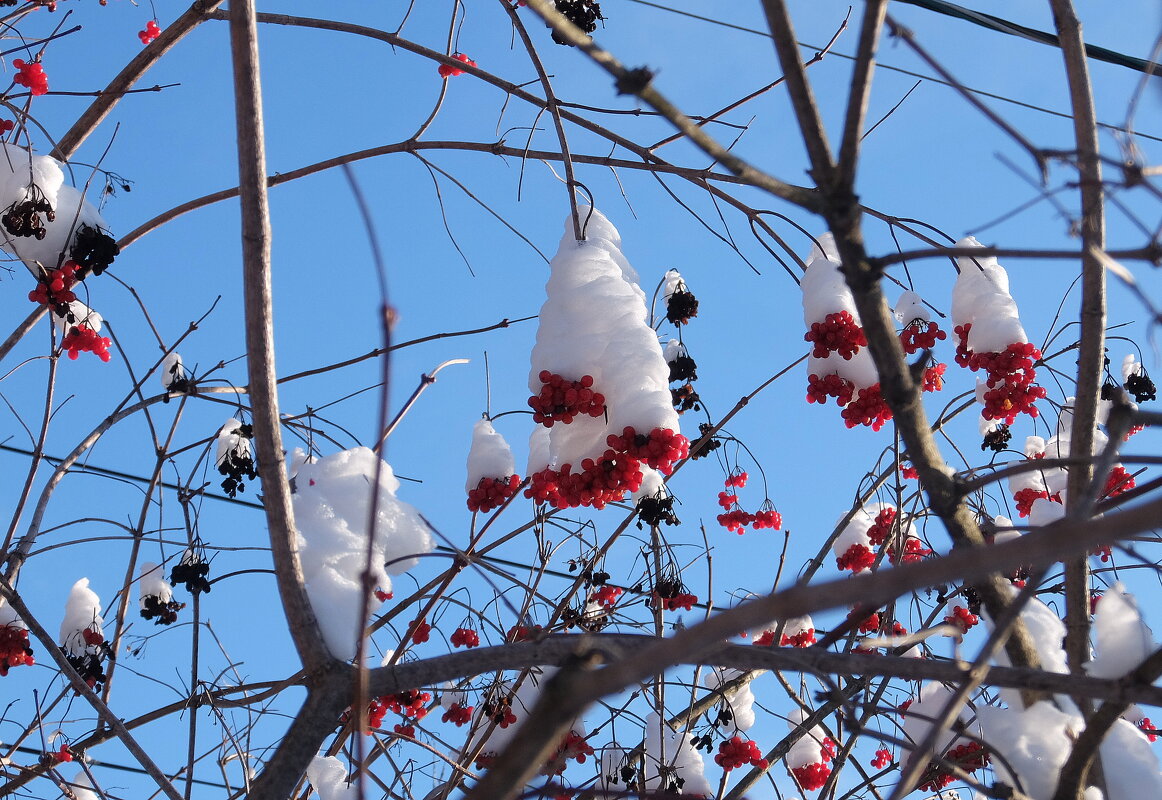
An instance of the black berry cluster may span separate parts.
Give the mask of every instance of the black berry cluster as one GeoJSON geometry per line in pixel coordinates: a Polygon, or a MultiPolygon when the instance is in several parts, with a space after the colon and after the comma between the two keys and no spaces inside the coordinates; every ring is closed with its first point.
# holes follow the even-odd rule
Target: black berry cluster
{"type": "Polygon", "coordinates": [[[667,298],[667,320],[673,324],[680,325],[688,323],[691,318],[697,316],[699,303],[695,295],[684,288],[679,288],[667,298]]]}
{"type": "MultiPolygon", "coordinates": [[[[557,11],[585,33],[593,33],[596,29],[598,20],[604,20],[599,3],[592,0],[556,0],[555,5],[557,11]]],[[[570,44],[554,30],[552,36],[555,43],[563,45],[570,44]]]]}
{"type": "Polygon", "coordinates": [[[640,530],[643,522],[652,528],[664,523],[671,526],[681,524],[679,520],[673,511],[674,497],[661,493],[643,497],[637,504],[636,510],[639,520],[637,524],[640,530]]]}
{"type": "Polygon", "coordinates": [[[95,275],[100,275],[115,259],[120,254],[120,250],[115,240],[110,236],[96,228],[88,225],[82,224],[75,237],[74,242],[70,255],[72,260],[95,275]]]}
{"type": "Polygon", "coordinates": [[[690,381],[696,380],[698,376],[696,372],[697,365],[693,358],[686,353],[676,356],[673,360],[668,362],[669,370],[669,382],[690,381]]]}
{"type": "Polygon", "coordinates": [[[28,198],[22,201],[15,202],[6,208],[0,218],[0,222],[11,236],[24,237],[34,237],[40,241],[48,234],[41,217],[42,212],[49,223],[57,219],[54,210],[34,184],[28,198]]]}
{"type": "Polygon", "coordinates": [[[210,567],[208,563],[196,557],[188,561],[184,560],[173,567],[170,577],[170,584],[184,584],[187,591],[192,593],[199,592],[211,592],[211,585],[207,579],[210,567]]]}
{"type": "Polygon", "coordinates": [[[87,652],[80,655],[66,655],[67,661],[79,675],[82,680],[92,689],[96,690],[107,681],[99,655],[87,652]]]}
{"type": "Polygon", "coordinates": [[[1125,387],[1126,391],[1133,395],[1137,403],[1156,400],[1156,387],[1154,383],[1147,374],[1144,368],[1139,368],[1139,371],[1129,376],[1125,383],[1125,387]]]}
{"type": "MultiPolygon", "coordinates": [[[[228,450],[218,466],[219,473],[226,476],[221,485],[225,493],[232,498],[236,497],[238,492],[245,491],[244,479],[254,480],[257,476],[256,467],[249,447],[228,450]]],[[[250,440],[253,436],[253,430],[251,424],[242,424],[232,432],[244,439],[250,440]]]]}
{"type": "Polygon", "coordinates": [[[982,450],[989,449],[998,453],[1003,452],[1007,447],[1012,437],[1009,426],[1005,424],[1001,424],[996,427],[985,434],[981,446],[982,450]]]}
{"type": "Polygon", "coordinates": [[[714,426],[708,423],[699,423],[699,431],[701,438],[692,443],[690,447],[692,454],[691,459],[696,460],[706,456],[711,452],[721,447],[722,442],[716,438],[710,437],[710,432],[714,426]],[[699,449],[699,444],[704,439],[708,440],[699,449]]]}
{"type": "MultiPolygon", "coordinates": [[[[178,613],[186,604],[172,600],[165,602],[155,595],[150,595],[143,598],[143,607],[140,612],[142,617],[147,620],[153,619],[156,625],[169,625],[176,621],[178,613]]],[[[209,586],[207,582],[205,591],[209,591],[209,586]]],[[[180,569],[180,565],[175,568],[175,572],[180,569]]]]}

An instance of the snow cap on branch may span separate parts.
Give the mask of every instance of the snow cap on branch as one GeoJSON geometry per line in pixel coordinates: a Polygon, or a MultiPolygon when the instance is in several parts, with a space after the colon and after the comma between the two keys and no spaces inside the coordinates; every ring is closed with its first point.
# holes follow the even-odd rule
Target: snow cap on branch
{"type": "Polygon", "coordinates": [[[96,645],[90,645],[84,634],[85,630],[100,633],[104,623],[101,613],[101,602],[99,597],[89,586],[89,579],[85,577],[78,580],[71,588],[66,603],[65,615],[60,627],[59,642],[68,655],[75,656],[96,652],[96,645]]]}
{"type": "Polygon", "coordinates": [[[474,424],[472,441],[468,457],[466,491],[470,491],[478,486],[482,478],[506,478],[516,473],[514,458],[510,447],[503,437],[495,429],[489,419],[481,419],[474,424]]]}

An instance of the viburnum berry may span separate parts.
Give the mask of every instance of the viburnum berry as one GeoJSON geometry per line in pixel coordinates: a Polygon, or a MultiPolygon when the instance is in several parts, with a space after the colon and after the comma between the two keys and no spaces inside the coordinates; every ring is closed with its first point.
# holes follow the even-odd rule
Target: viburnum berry
{"type": "Polygon", "coordinates": [[[737,468],[729,474],[725,480],[725,486],[729,488],[745,488],[748,480],[748,473],[737,468]]]}
{"type": "Polygon", "coordinates": [[[513,643],[527,641],[534,641],[539,638],[543,631],[543,627],[540,625],[517,624],[510,628],[506,636],[506,642],[513,643]]]}
{"type": "Polygon", "coordinates": [[[896,512],[895,508],[889,506],[881,509],[878,513],[873,523],[866,532],[872,546],[880,546],[886,541],[891,533],[896,516],[896,512]]]}
{"type": "Polygon", "coordinates": [[[7,133],[15,129],[15,122],[11,120],[0,120],[0,135],[7,133]]]}
{"type": "Polygon", "coordinates": [[[823,322],[813,322],[803,339],[813,344],[812,355],[816,358],[827,358],[831,352],[835,352],[845,360],[850,360],[862,347],[867,345],[866,335],[848,310],[827,314],[823,322]]]}
{"type": "Polygon", "coordinates": [[[715,763],[727,771],[749,764],[759,769],[765,770],[770,766],[758,746],[753,740],[743,740],[739,735],[720,743],[718,754],[714,757],[715,763]]]}
{"type": "Polygon", "coordinates": [[[847,427],[852,428],[858,425],[870,426],[875,431],[879,431],[887,421],[892,420],[892,413],[883,397],[879,382],[858,391],[855,397],[843,408],[841,415],[847,427]]]}
{"type": "Polygon", "coordinates": [[[48,81],[40,61],[27,62],[22,59],[14,59],[12,65],[19,71],[13,78],[14,82],[29,89],[31,94],[35,96],[45,95],[48,91],[48,81]]]}
{"type": "Polygon", "coordinates": [[[429,641],[432,626],[425,620],[416,620],[411,624],[414,626],[411,639],[414,644],[420,644],[429,641]]]}
{"type": "Polygon", "coordinates": [[[47,235],[47,228],[39,215],[43,214],[46,222],[54,222],[56,218],[55,211],[36,184],[32,184],[24,198],[15,200],[5,208],[0,218],[0,223],[9,234],[18,237],[31,237],[42,241],[47,235]]]}
{"type": "MultiPolygon", "coordinates": [[[[462,75],[463,70],[448,64],[440,64],[438,68],[439,75],[443,78],[462,75]]],[[[477,63],[466,55],[462,53],[456,53],[451,56],[455,60],[472,67],[477,67],[477,63]]]]}
{"type": "MultiPolygon", "coordinates": [[[[990,760],[989,752],[978,742],[969,742],[950,749],[944,756],[944,760],[953,764],[962,770],[970,773],[987,765],[990,760]]],[[[939,764],[931,762],[922,774],[919,789],[923,791],[935,792],[950,784],[954,779],[953,775],[939,764]]]]}
{"type": "Polygon", "coordinates": [[[855,384],[834,373],[821,377],[813,373],[808,376],[808,385],[807,402],[812,403],[826,404],[828,397],[835,397],[839,406],[846,406],[851,400],[855,392],[855,384]]]}
{"type": "MultiPolygon", "coordinates": [[[[867,634],[877,632],[881,624],[879,612],[875,612],[863,617],[858,624],[857,629],[859,633],[867,634]]],[[[853,609],[848,616],[850,620],[858,613],[858,609],[853,609]]]]}
{"type": "Polygon", "coordinates": [[[884,769],[892,763],[893,759],[891,752],[887,749],[882,747],[876,750],[875,756],[870,763],[875,769],[884,769]]]}
{"type": "Polygon", "coordinates": [[[458,647],[463,646],[467,648],[474,648],[480,645],[480,640],[478,632],[470,628],[461,627],[456,629],[450,637],[450,641],[453,647],[458,647]]]}
{"type": "Polygon", "coordinates": [[[31,665],[35,663],[27,629],[13,624],[0,626],[0,676],[6,676],[12,667],[31,665]]]}
{"type": "Polygon", "coordinates": [[[730,493],[723,491],[718,494],[718,504],[724,509],[728,510],[739,502],[737,494],[730,493]]]}
{"type": "Polygon", "coordinates": [[[842,570],[849,569],[856,574],[871,567],[875,561],[875,553],[861,543],[853,543],[843,555],[837,558],[837,567],[842,570]]]}
{"type": "Polygon", "coordinates": [[[585,415],[598,418],[605,413],[605,395],[593,390],[594,378],[589,375],[584,375],[578,380],[569,380],[548,370],[542,370],[538,377],[542,384],[540,392],[528,399],[528,404],[533,410],[533,421],[551,428],[554,422],[571,423],[575,417],[585,415]]]}
{"type": "Polygon", "coordinates": [[[421,691],[417,689],[413,689],[379,697],[376,702],[387,710],[392,711],[410,719],[420,720],[427,715],[428,711],[426,706],[432,699],[431,693],[421,691]]]}
{"type": "Polygon", "coordinates": [[[954,608],[952,613],[944,617],[945,622],[960,629],[961,633],[966,633],[979,622],[978,616],[972,613],[967,609],[957,604],[954,608]]]}
{"type": "Polygon", "coordinates": [[[924,547],[921,541],[913,535],[904,540],[903,552],[898,554],[896,546],[889,546],[887,553],[890,563],[894,565],[898,562],[906,564],[913,563],[921,560],[926,556],[931,555],[933,551],[924,547]]]}
{"type": "Polygon", "coordinates": [[[783,521],[782,516],[778,511],[774,509],[768,498],[753,516],[753,520],[751,525],[752,529],[757,530],[765,529],[776,530],[781,529],[783,521]]]}
{"type": "Polygon", "coordinates": [[[745,528],[753,523],[756,519],[754,515],[741,509],[733,509],[717,516],[717,522],[728,530],[737,532],[740,536],[745,532],[745,528]]]}
{"type": "Polygon", "coordinates": [[[502,505],[515,494],[520,484],[520,478],[516,475],[512,475],[505,478],[482,477],[478,483],[477,487],[468,491],[467,506],[470,511],[486,513],[502,505]]]}
{"type": "Polygon", "coordinates": [[[832,770],[829,764],[822,762],[817,762],[796,767],[791,770],[796,781],[803,790],[814,791],[824,786],[832,770]]]}
{"type": "Polygon", "coordinates": [[[138,37],[143,45],[147,45],[153,42],[160,34],[161,31],[156,18],[148,21],[145,29],[138,32],[138,37]]]}
{"type": "Polygon", "coordinates": [[[77,272],[80,266],[74,261],[68,260],[58,269],[44,270],[36,286],[28,295],[30,301],[47,306],[53,310],[58,317],[66,318],[69,311],[69,304],[78,300],[73,288],[78,282],[77,272]]]}
{"type": "Polygon", "coordinates": [[[512,709],[510,700],[503,699],[495,703],[491,702],[485,704],[483,708],[484,716],[501,728],[506,728],[518,721],[512,709]]]}
{"type": "Polygon", "coordinates": [[[638,433],[632,426],[625,426],[620,437],[612,434],[607,437],[607,446],[617,452],[639,460],[665,475],[669,475],[672,471],[675,463],[687,457],[689,453],[689,441],[684,435],[667,428],[655,428],[647,434],[638,433]]]}
{"type": "Polygon", "coordinates": [[[1017,491],[1013,496],[1016,508],[1020,517],[1024,517],[1028,516],[1035,501],[1039,499],[1047,499],[1058,503],[1062,502],[1059,492],[1052,495],[1046,490],[1038,490],[1031,488],[1025,488],[1017,491]]]}
{"type": "Polygon", "coordinates": [[[608,585],[604,585],[592,593],[589,599],[592,602],[596,602],[608,610],[614,607],[623,593],[624,589],[608,585]]]}
{"type": "Polygon", "coordinates": [[[169,625],[177,621],[179,611],[184,608],[185,604],[172,599],[164,602],[158,595],[149,595],[142,598],[140,614],[146,620],[153,619],[156,625],[169,625]]]}
{"type": "Polygon", "coordinates": [[[398,723],[395,724],[393,729],[394,733],[400,736],[403,736],[414,739],[416,734],[415,727],[407,724],[398,723]]]}
{"type": "Polygon", "coordinates": [[[1125,381],[1124,386],[1127,392],[1134,395],[1135,402],[1139,403],[1156,400],[1156,386],[1145,370],[1143,366],[1139,364],[1136,372],[1130,375],[1125,381]]]}
{"type": "Polygon", "coordinates": [[[442,717],[442,722],[452,722],[459,727],[471,721],[474,706],[463,706],[458,703],[453,703],[445,712],[442,717]]]}
{"type": "Polygon", "coordinates": [[[587,458],[582,461],[580,472],[573,472],[573,464],[564,464],[558,469],[547,468],[530,476],[529,485],[524,494],[539,503],[548,503],[558,508],[589,506],[599,510],[609,503],[622,500],[627,492],[633,492],[639,489],[643,480],[642,463],[636,458],[618,453],[609,448],[598,460],[587,458]]]}
{"type": "Polygon", "coordinates": [[[53,763],[59,763],[72,762],[74,758],[67,745],[62,744],[58,751],[55,751],[49,754],[53,763]]]}
{"type": "Polygon", "coordinates": [[[780,641],[781,646],[806,647],[816,642],[815,632],[815,628],[806,628],[794,634],[789,635],[786,633],[783,634],[780,641]]]}
{"type": "Polygon", "coordinates": [[[1110,498],[1115,497],[1131,489],[1135,488],[1136,482],[1133,476],[1121,465],[1117,465],[1111,469],[1102,493],[1102,498],[1110,498]]]}
{"type": "Polygon", "coordinates": [[[955,360],[957,364],[973,371],[986,371],[985,390],[982,399],[985,407],[982,413],[985,419],[1001,420],[1011,425],[1018,413],[1024,413],[1036,418],[1039,413],[1034,404],[1036,400],[1043,399],[1047,394],[1045,389],[1035,384],[1035,362],[1041,359],[1042,353],[1031,343],[1011,343],[1003,351],[980,353],[972,351],[968,345],[971,322],[954,328],[958,341],[955,360]]]}
{"type": "Polygon", "coordinates": [[[922,380],[922,392],[933,392],[942,391],[944,384],[944,375],[947,369],[947,365],[943,363],[937,363],[926,368],[922,380]]]}
{"type": "Polygon", "coordinates": [[[581,764],[585,763],[586,759],[594,754],[594,750],[583,736],[574,731],[570,731],[564,738],[558,748],[556,754],[548,759],[542,768],[542,774],[549,775],[559,775],[563,773],[569,760],[574,760],[581,764]]]}
{"type": "Polygon", "coordinates": [[[107,337],[103,337],[83,323],[79,323],[70,327],[61,343],[62,350],[67,351],[70,360],[76,360],[81,352],[91,352],[106,363],[112,359],[108,349],[112,341],[107,337]]]}
{"type": "Polygon", "coordinates": [[[921,350],[929,350],[935,347],[936,341],[947,339],[947,333],[939,328],[938,324],[934,321],[925,322],[921,319],[915,319],[905,326],[899,335],[902,346],[907,354],[913,354],[921,350]]]}
{"type": "Polygon", "coordinates": [[[1158,734],[1151,720],[1147,717],[1144,717],[1135,724],[1139,729],[1143,731],[1151,743],[1157,740],[1158,734]]]}

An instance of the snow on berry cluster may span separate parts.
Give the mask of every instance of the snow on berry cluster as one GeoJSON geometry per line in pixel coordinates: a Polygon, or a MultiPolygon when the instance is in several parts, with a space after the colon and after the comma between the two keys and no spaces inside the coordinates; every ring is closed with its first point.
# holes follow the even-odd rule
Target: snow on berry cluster
{"type": "Polygon", "coordinates": [[[435,545],[426,524],[413,507],[395,497],[400,485],[390,466],[369,449],[361,447],[310,460],[299,449],[293,454],[291,468],[294,480],[293,506],[306,590],[320,625],[325,642],[335,658],[352,659],[365,622],[360,616],[366,599],[360,582],[364,569],[369,567],[376,585],[386,592],[391,592],[391,575],[403,573],[418,564],[417,556],[431,551],[435,545]],[[377,491],[375,521],[371,544],[371,564],[367,564],[368,530],[373,491],[377,491]]]}
{"type": "Polygon", "coordinates": [[[471,722],[474,706],[469,705],[467,691],[450,688],[440,694],[440,704],[445,710],[442,716],[442,722],[450,722],[459,727],[471,722]]]}
{"type": "Polygon", "coordinates": [[[0,676],[6,676],[11,668],[19,666],[31,665],[35,663],[33,651],[30,646],[27,626],[23,622],[7,603],[0,601],[0,676]]]}
{"type": "MultiPolygon", "coordinates": [[[[959,273],[952,295],[952,317],[957,340],[956,361],[959,366],[986,373],[985,381],[978,388],[978,400],[984,407],[982,414],[986,419],[1001,420],[1011,425],[1019,412],[1037,417],[1036,400],[1046,397],[1046,391],[1036,384],[1034,364],[1042,357],[1040,351],[1030,343],[1019,318],[1017,306],[1010,293],[1008,275],[994,257],[972,256],[957,258],[959,273]]],[[[957,247],[981,247],[971,235],[957,243],[957,247]]]]}
{"type": "Polygon", "coordinates": [[[186,604],[174,600],[172,587],[165,579],[161,566],[150,562],[143,562],[140,569],[139,585],[139,600],[141,616],[147,620],[153,620],[156,625],[169,625],[177,621],[177,614],[186,604]]]}
{"type": "Polygon", "coordinates": [[[66,352],[71,360],[76,360],[81,352],[91,352],[104,362],[109,362],[111,358],[109,351],[111,339],[99,335],[104,323],[102,316],[78,300],[68,304],[68,310],[64,316],[53,315],[54,323],[62,334],[61,349],[66,352]]]}
{"type": "Polygon", "coordinates": [[[470,511],[485,513],[502,505],[515,494],[520,482],[519,476],[515,474],[515,462],[510,447],[488,419],[481,419],[474,425],[472,441],[468,457],[467,504],[470,511]]]}
{"type": "Polygon", "coordinates": [[[796,709],[788,716],[787,723],[792,731],[803,729],[801,737],[794,742],[784,758],[800,788],[806,791],[814,791],[823,787],[832,771],[830,763],[836,752],[836,743],[817,725],[807,727],[804,723],[809,713],[802,709],[796,709]]]}
{"type": "Polygon", "coordinates": [[[586,506],[599,508],[641,488],[645,466],[669,475],[675,463],[688,455],[688,440],[679,433],[678,416],[671,403],[669,370],[657,338],[649,324],[645,296],[637,284],[637,277],[622,253],[620,234],[599,211],[585,208],[585,240],[576,241],[570,220],[553,261],[532,356],[529,385],[536,420],[549,430],[534,437],[530,449],[528,498],[560,508],[586,506]]]}
{"type": "Polygon", "coordinates": [[[710,693],[719,699],[719,714],[714,726],[736,732],[747,731],[755,724],[756,716],[754,709],[755,697],[748,682],[743,682],[737,688],[729,689],[723,688],[735,680],[747,674],[745,670],[716,667],[706,673],[703,680],[710,693]]]}
{"type": "Polygon", "coordinates": [[[886,504],[874,502],[865,505],[855,513],[832,545],[840,569],[858,573],[870,568],[875,562],[877,548],[884,547],[890,563],[911,563],[931,554],[914,532],[909,519],[899,518],[895,508],[886,504]]]}
{"type": "Polygon", "coordinates": [[[92,689],[105,682],[102,660],[106,652],[103,630],[104,621],[101,615],[101,601],[97,594],[89,587],[89,578],[81,578],[71,588],[66,603],[65,614],[61,624],[58,641],[68,661],[88,686],[92,689]]]}

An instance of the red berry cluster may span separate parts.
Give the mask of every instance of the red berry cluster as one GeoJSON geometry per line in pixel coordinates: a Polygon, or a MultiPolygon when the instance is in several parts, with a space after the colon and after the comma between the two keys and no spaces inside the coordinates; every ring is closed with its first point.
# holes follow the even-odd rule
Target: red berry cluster
{"type": "Polygon", "coordinates": [[[905,479],[909,479],[918,480],[919,476],[918,471],[915,467],[910,465],[900,464],[899,468],[902,476],[905,479]]]}
{"type": "Polygon", "coordinates": [[[881,509],[871,527],[868,529],[867,534],[872,545],[877,547],[883,544],[888,538],[891,533],[893,525],[897,515],[894,508],[889,506],[881,509]]]}
{"type": "Polygon", "coordinates": [[[734,531],[741,535],[744,533],[746,527],[755,521],[755,516],[739,508],[737,509],[729,510],[722,514],[717,515],[717,520],[719,524],[730,531],[734,531]]]}
{"type": "MultiPolygon", "coordinates": [[[[951,749],[945,754],[944,759],[954,764],[961,769],[970,773],[987,765],[991,759],[986,749],[979,742],[970,742],[951,749]]],[[[936,792],[953,782],[954,778],[952,774],[934,762],[929,764],[922,775],[922,782],[918,788],[922,791],[936,792]]]]}
{"type": "Polygon", "coordinates": [[[474,706],[463,706],[458,703],[453,703],[445,712],[442,717],[442,722],[452,722],[459,727],[471,721],[474,706]]]}
{"type": "Polygon", "coordinates": [[[76,360],[81,352],[91,352],[98,356],[103,362],[108,362],[112,359],[108,349],[112,341],[107,337],[102,337],[82,322],[71,327],[61,342],[62,350],[67,350],[70,360],[76,360]]]}
{"type": "Polygon", "coordinates": [[[413,644],[420,644],[429,641],[432,627],[426,620],[415,620],[412,624],[414,627],[411,637],[413,644]]]}
{"type": "Polygon", "coordinates": [[[608,585],[604,585],[592,593],[590,597],[590,601],[595,602],[607,609],[612,609],[616,604],[623,593],[623,589],[608,585]]]}
{"type": "Polygon", "coordinates": [[[904,541],[903,553],[897,555],[897,548],[891,546],[888,550],[888,556],[890,563],[894,565],[898,562],[906,564],[918,562],[928,555],[931,555],[933,551],[924,547],[918,538],[910,537],[904,541]]]}
{"type": "MultiPolygon", "coordinates": [[[[873,633],[879,630],[881,623],[879,612],[875,612],[862,618],[857,627],[858,632],[864,634],[873,633]]],[[[854,609],[848,615],[849,619],[853,619],[858,610],[854,609]]]]}
{"type": "Polygon", "coordinates": [[[882,747],[876,750],[875,756],[870,763],[875,769],[883,769],[890,765],[893,761],[892,753],[887,749],[882,747]]]}
{"type": "Polygon", "coordinates": [[[815,628],[807,628],[793,635],[783,634],[780,642],[781,646],[806,647],[816,642],[815,632],[815,628]]]}
{"type": "Polygon", "coordinates": [[[1112,549],[1109,545],[1100,547],[1091,554],[1094,555],[1099,555],[1102,562],[1107,564],[1112,558],[1112,549]]]}
{"type": "Polygon", "coordinates": [[[680,609],[690,611],[698,600],[697,596],[683,591],[666,597],[664,592],[655,591],[650,594],[649,605],[651,608],[672,611],[680,609]]]}
{"type": "Polygon", "coordinates": [[[0,676],[6,676],[10,668],[14,667],[34,664],[33,651],[30,646],[27,629],[13,625],[0,626],[0,676]]]}
{"type": "Polygon", "coordinates": [[[752,643],[753,646],[762,647],[770,647],[774,645],[774,630],[768,630],[763,632],[760,636],[755,637],[752,643]]]}
{"type": "Polygon", "coordinates": [[[807,791],[812,791],[822,788],[830,775],[832,770],[830,765],[824,762],[813,763],[793,768],[792,773],[800,788],[807,791]]]}
{"type": "Polygon", "coordinates": [[[393,731],[397,735],[414,739],[416,734],[415,727],[409,724],[404,724],[398,723],[394,725],[393,731]]]}
{"type": "Polygon", "coordinates": [[[922,380],[922,392],[933,392],[942,391],[944,384],[944,375],[947,369],[947,365],[943,363],[938,363],[926,368],[922,380]]]}
{"type": "Polygon", "coordinates": [[[467,648],[474,648],[480,645],[480,640],[478,632],[470,628],[461,627],[456,629],[450,637],[450,641],[453,647],[457,647],[463,646],[467,648]]]}
{"type": "Polygon", "coordinates": [[[689,440],[678,432],[665,428],[656,428],[647,434],[638,434],[633,427],[628,426],[624,428],[621,436],[609,435],[607,439],[607,446],[618,452],[639,460],[666,475],[670,474],[675,463],[687,457],[689,453],[689,440]]]}
{"type": "Polygon", "coordinates": [[[582,471],[574,473],[570,464],[563,464],[560,470],[548,468],[530,476],[530,484],[524,494],[539,503],[548,503],[560,509],[587,505],[599,510],[609,503],[623,499],[626,491],[636,491],[640,486],[643,478],[640,462],[635,459],[619,455],[612,450],[607,450],[599,460],[584,459],[581,465],[582,471]]]}
{"type": "Polygon", "coordinates": [[[513,626],[508,632],[506,636],[506,641],[510,643],[529,641],[535,641],[541,634],[544,628],[540,625],[529,625],[519,624],[513,626]]]}
{"type": "Polygon", "coordinates": [[[48,91],[48,81],[40,61],[27,62],[22,59],[14,59],[12,64],[18,71],[13,80],[17,84],[28,88],[33,96],[45,95],[48,91]]]}
{"type": "Polygon", "coordinates": [[[588,743],[584,737],[574,731],[570,731],[565,737],[559,746],[555,755],[548,759],[542,769],[542,775],[559,775],[563,773],[569,760],[574,760],[581,764],[585,763],[586,759],[594,754],[594,750],[588,743]]]}
{"type": "Polygon", "coordinates": [[[715,762],[725,770],[729,771],[748,764],[763,770],[768,769],[769,763],[763,756],[756,742],[752,740],[744,740],[737,735],[728,740],[724,741],[720,744],[718,753],[714,757],[715,762]]]}
{"type": "Polygon", "coordinates": [[[56,764],[68,762],[71,762],[75,759],[73,755],[66,744],[62,744],[59,750],[48,754],[51,762],[56,764]]]}
{"type": "Polygon", "coordinates": [[[14,121],[8,120],[0,120],[0,135],[7,133],[15,129],[15,125],[14,121]]]}
{"type": "Polygon", "coordinates": [[[574,381],[543,369],[538,376],[543,385],[540,392],[528,399],[528,404],[533,410],[533,421],[550,427],[558,421],[568,424],[577,416],[587,415],[591,417],[601,417],[605,412],[605,400],[604,395],[593,390],[593,376],[583,375],[580,380],[574,381]]]}
{"type": "MultiPolygon", "coordinates": [[[[438,67],[438,74],[443,78],[462,75],[464,70],[450,65],[442,64],[438,67]]],[[[478,64],[463,53],[452,54],[452,58],[462,63],[475,68],[478,64]]]]}
{"type": "Polygon", "coordinates": [[[832,352],[838,353],[843,359],[848,360],[863,346],[867,345],[866,335],[847,310],[826,315],[825,321],[812,323],[809,330],[804,336],[805,341],[813,343],[812,355],[817,358],[825,358],[832,352]]]}
{"type": "Polygon", "coordinates": [[[377,589],[374,591],[374,595],[380,603],[385,602],[388,600],[393,599],[393,592],[386,592],[381,589],[377,589]]]}
{"type": "Polygon", "coordinates": [[[160,29],[157,20],[149,20],[145,29],[138,32],[138,37],[143,45],[148,45],[160,35],[160,29]]]}
{"type": "Polygon", "coordinates": [[[1038,490],[1031,488],[1024,488],[1014,493],[1014,499],[1016,508],[1020,517],[1025,517],[1029,515],[1034,502],[1038,499],[1048,499],[1058,503],[1062,501],[1059,493],[1051,495],[1047,490],[1038,490]]]}
{"type": "Polygon", "coordinates": [[[977,615],[973,614],[963,606],[958,605],[953,608],[953,613],[944,617],[945,622],[960,629],[962,633],[966,633],[978,623],[979,619],[977,615]]]}
{"type": "Polygon", "coordinates": [[[1136,482],[1133,476],[1121,465],[1117,465],[1111,470],[1102,494],[1103,498],[1110,498],[1115,497],[1131,489],[1135,488],[1136,482]]]}
{"type": "Polygon", "coordinates": [[[1148,717],[1144,717],[1135,724],[1139,729],[1143,731],[1151,743],[1157,740],[1158,734],[1152,722],[1148,717]]]}
{"type": "Polygon", "coordinates": [[[386,709],[411,719],[420,720],[428,713],[427,704],[432,700],[432,695],[428,692],[422,692],[416,688],[406,691],[379,697],[376,703],[386,709]]]}
{"type": "Polygon", "coordinates": [[[718,499],[719,504],[724,509],[728,510],[739,502],[738,494],[729,493],[725,491],[719,492],[718,499]]]}
{"type": "MultiPolygon", "coordinates": [[[[754,516],[752,528],[756,530],[764,529],[781,530],[783,520],[780,512],[771,508],[765,508],[758,511],[754,516]]],[[[770,501],[766,501],[765,505],[770,501]]]]}
{"type": "Polygon", "coordinates": [[[59,317],[64,317],[68,312],[67,305],[77,299],[76,294],[72,290],[79,280],[76,276],[79,266],[75,261],[69,260],[64,262],[60,269],[52,269],[46,270],[34,289],[30,291],[28,297],[30,301],[53,308],[59,317]]]}
{"type": "Polygon", "coordinates": [[[847,427],[852,428],[858,425],[870,426],[875,431],[879,431],[887,421],[892,420],[892,413],[883,397],[879,382],[860,390],[852,401],[843,408],[841,415],[847,427]]]}
{"type": "Polygon", "coordinates": [[[1034,383],[1036,377],[1034,363],[1042,357],[1040,350],[1030,343],[1011,343],[1002,352],[976,353],[967,346],[972,323],[967,323],[954,329],[959,341],[956,354],[956,363],[973,371],[984,370],[987,374],[986,384],[988,388],[983,397],[985,407],[982,415],[987,419],[998,419],[1012,425],[1018,413],[1025,413],[1032,417],[1038,416],[1035,401],[1046,397],[1046,390],[1034,383]]]}
{"type": "Polygon", "coordinates": [[[906,325],[899,335],[902,346],[907,354],[913,354],[921,350],[934,348],[937,341],[947,339],[946,331],[941,330],[935,321],[925,322],[919,318],[906,325]]]}
{"type": "Polygon", "coordinates": [[[478,483],[477,487],[468,491],[467,506],[470,511],[486,513],[502,505],[515,494],[520,482],[519,476],[514,475],[504,478],[482,477],[478,483]]]}
{"type": "Polygon", "coordinates": [[[729,488],[745,488],[748,481],[748,474],[737,467],[729,474],[725,480],[725,485],[729,488]]]}
{"type": "Polygon", "coordinates": [[[855,392],[855,384],[833,373],[823,377],[811,373],[808,377],[808,385],[807,402],[812,403],[826,404],[828,397],[835,397],[839,406],[846,406],[851,400],[855,392]]]}
{"type": "Polygon", "coordinates": [[[837,565],[840,570],[850,569],[854,574],[870,568],[875,563],[875,553],[863,544],[856,543],[851,545],[843,555],[837,558],[837,565]]]}

